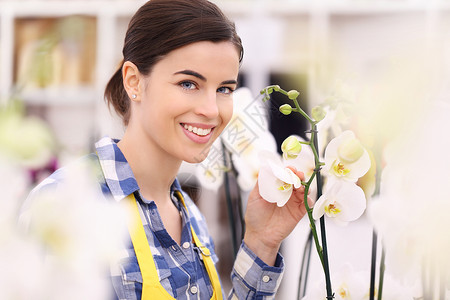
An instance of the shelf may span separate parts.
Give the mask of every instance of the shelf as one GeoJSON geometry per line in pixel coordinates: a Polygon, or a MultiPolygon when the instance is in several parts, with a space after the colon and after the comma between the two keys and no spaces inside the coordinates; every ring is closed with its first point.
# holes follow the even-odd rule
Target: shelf
{"type": "Polygon", "coordinates": [[[69,15],[87,15],[96,16],[105,13],[112,13],[119,16],[129,15],[130,16],[134,14],[137,9],[146,1],[139,0],[133,1],[116,0],[114,1],[88,1],[84,0],[78,1],[71,0],[65,1],[60,1],[50,0],[46,1],[28,0],[23,1],[0,1],[0,11],[6,9],[16,17],[59,17],[69,15]]]}
{"type": "Polygon", "coordinates": [[[282,1],[259,1],[253,0],[246,1],[236,0],[224,1],[215,1],[224,11],[228,15],[233,19],[233,17],[259,15],[269,15],[273,17],[277,17],[320,14],[331,15],[360,15],[390,13],[398,13],[437,10],[444,11],[450,11],[450,1],[446,0],[435,1],[423,0],[407,0],[391,1],[387,0],[381,1],[359,0],[310,0],[296,1],[292,0],[282,1]]]}
{"type": "MultiPolygon", "coordinates": [[[[319,11],[325,12],[329,14],[367,14],[397,12],[402,12],[433,9],[450,10],[450,1],[446,0],[434,1],[417,0],[391,1],[386,0],[382,1],[344,0],[345,1],[328,0],[316,1],[308,0],[298,1],[288,0],[284,1],[238,0],[214,0],[214,2],[227,14],[231,17],[263,12],[274,16],[281,15],[309,14],[319,11]]],[[[51,17],[69,15],[99,15],[103,13],[107,13],[119,16],[132,16],[140,6],[147,2],[144,0],[118,0],[104,1],[74,0],[61,1],[49,0],[43,1],[35,0],[13,1],[9,0],[7,1],[0,1],[0,13],[6,9],[16,17],[23,17],[40,16],[51,17]]]]}
{"type": "Polygon", "coordinates": [[[61,106],[68,105],[72,106],[75,105],[79,106],[94,105],[98,94],[94,87],[84,86],[86,87],[58,87],[42,89],[31,89],[20,93],[19,97],[26,103],[32,105],[50,105],[61,106]]]}

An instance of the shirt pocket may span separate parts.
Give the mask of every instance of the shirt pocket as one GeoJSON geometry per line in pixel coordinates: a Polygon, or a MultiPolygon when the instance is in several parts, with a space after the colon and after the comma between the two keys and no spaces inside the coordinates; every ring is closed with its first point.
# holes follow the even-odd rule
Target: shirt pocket
{"type": "MultiPolygon", "coordinates": [[[[141,299],[142,291],[143,280],[138,263],[136,257],[130,257],[121,263],[122,280],[124,293],[127,299],[141,299]]],[[[173,286],[171,272],[169,268],[159,268],[158,272],[160,283],[164,288],[168,292],[173,296],[172,288],[173,286]]],[[[157,265],[161,267],[161,263],[166,263],[164,262],[158,262],[157,265]]],[[[160,259],[159,257],[155,257],[156,260],[160,259]]]]}

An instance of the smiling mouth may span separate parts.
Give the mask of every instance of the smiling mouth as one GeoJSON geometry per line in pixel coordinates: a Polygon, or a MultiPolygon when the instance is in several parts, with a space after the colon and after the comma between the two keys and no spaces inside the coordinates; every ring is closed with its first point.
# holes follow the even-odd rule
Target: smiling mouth
{"type": "Polygon", "coordinates": [[[183,124],[181,124],[184,128],[190,132],[194,133],[199,136],[205,136],[211,133],[211,132],[213,128],[203,128],[195,127],[191,125],[183,124]]]}

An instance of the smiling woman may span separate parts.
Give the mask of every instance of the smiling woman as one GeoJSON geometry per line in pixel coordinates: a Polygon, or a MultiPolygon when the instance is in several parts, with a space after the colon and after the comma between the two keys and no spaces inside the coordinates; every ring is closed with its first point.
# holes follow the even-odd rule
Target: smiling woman
{"type": "MultiPolygon", "coordinates": [[[[226,18],[217,6],[206,0],[151,0],[142,6],[131,19],[125,38],[122,64],[112,77],[105,90],[105,98],[121,117],[127,128],[121,140],[105,137],[96,143],[96,152],[84,159],[92,162],[98,179],[94,184],[101,188],[103,198],[112,198],[132,211],[128,222],[129,241],[120,252],[122,256],[111,264],[111,279],[117,299],[223,299],[223,293],[215,266],[218,259],[203,216],[188,195],[182,191],[176,176],[183,161],[194,163],[204,161],[212,144],[219,136],[231,119],[233,112],[233,92],[236,88],[239,69],[243,54],[241,41],[232,22],[226,18]]],[[[250,194],[245,218],[247,229],[231,275],[233,287],[229,299],[272,299],[279,286],[284,268],[283,258],[278,252],[282,240],[290,233],[305,214],[303,202],[304,189],[297,184],[286,199],[288,203],[282,207],[267,202],[262,198],[256,185],[250,194]]],[[[32,192],[30,199],[38,195],[40,191],[58,187],[65,179],[62,170],[52,175],[32,192]]],[[[304,175],[292,168],[292,176],[298,179],[304,175]]]]}

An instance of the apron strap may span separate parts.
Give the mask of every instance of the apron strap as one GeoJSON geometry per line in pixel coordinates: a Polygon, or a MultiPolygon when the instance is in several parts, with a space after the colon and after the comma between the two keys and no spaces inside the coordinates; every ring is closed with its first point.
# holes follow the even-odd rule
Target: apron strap
{"type": "Polygon", "coordinates": [[[125,201],[130,213],[128,217],[128,228],[136,255],[142,277],[142,300],[158,299],[174,299],[163,287],[160,283],[156,267],[141,219],[137,202],[133,193],[126,197],[125,201]]]}
{"type": "MultiPolygon", "coordinates": [[[[143,281],[142,288],[142,300],[153,299],[174,299],[160,284],[156,267],[141,219],[137,202],[135,198],[134,194],[130,194],[124,201],[129,208],[130,214],[128,221],[128,228],[141,272],[143,281]]],[[[212,259],[210,250],[201,243],[192,226],[190,226],[194,244],[201,250],[206,270],[213,288],[213,295],[211,299],[223,300],[222,292],[219,278],[214,263],[212,259]]],[[[182,194],[177,190],[176,195],[186,209],[188,216],[190,216],[182,194]]]]}

